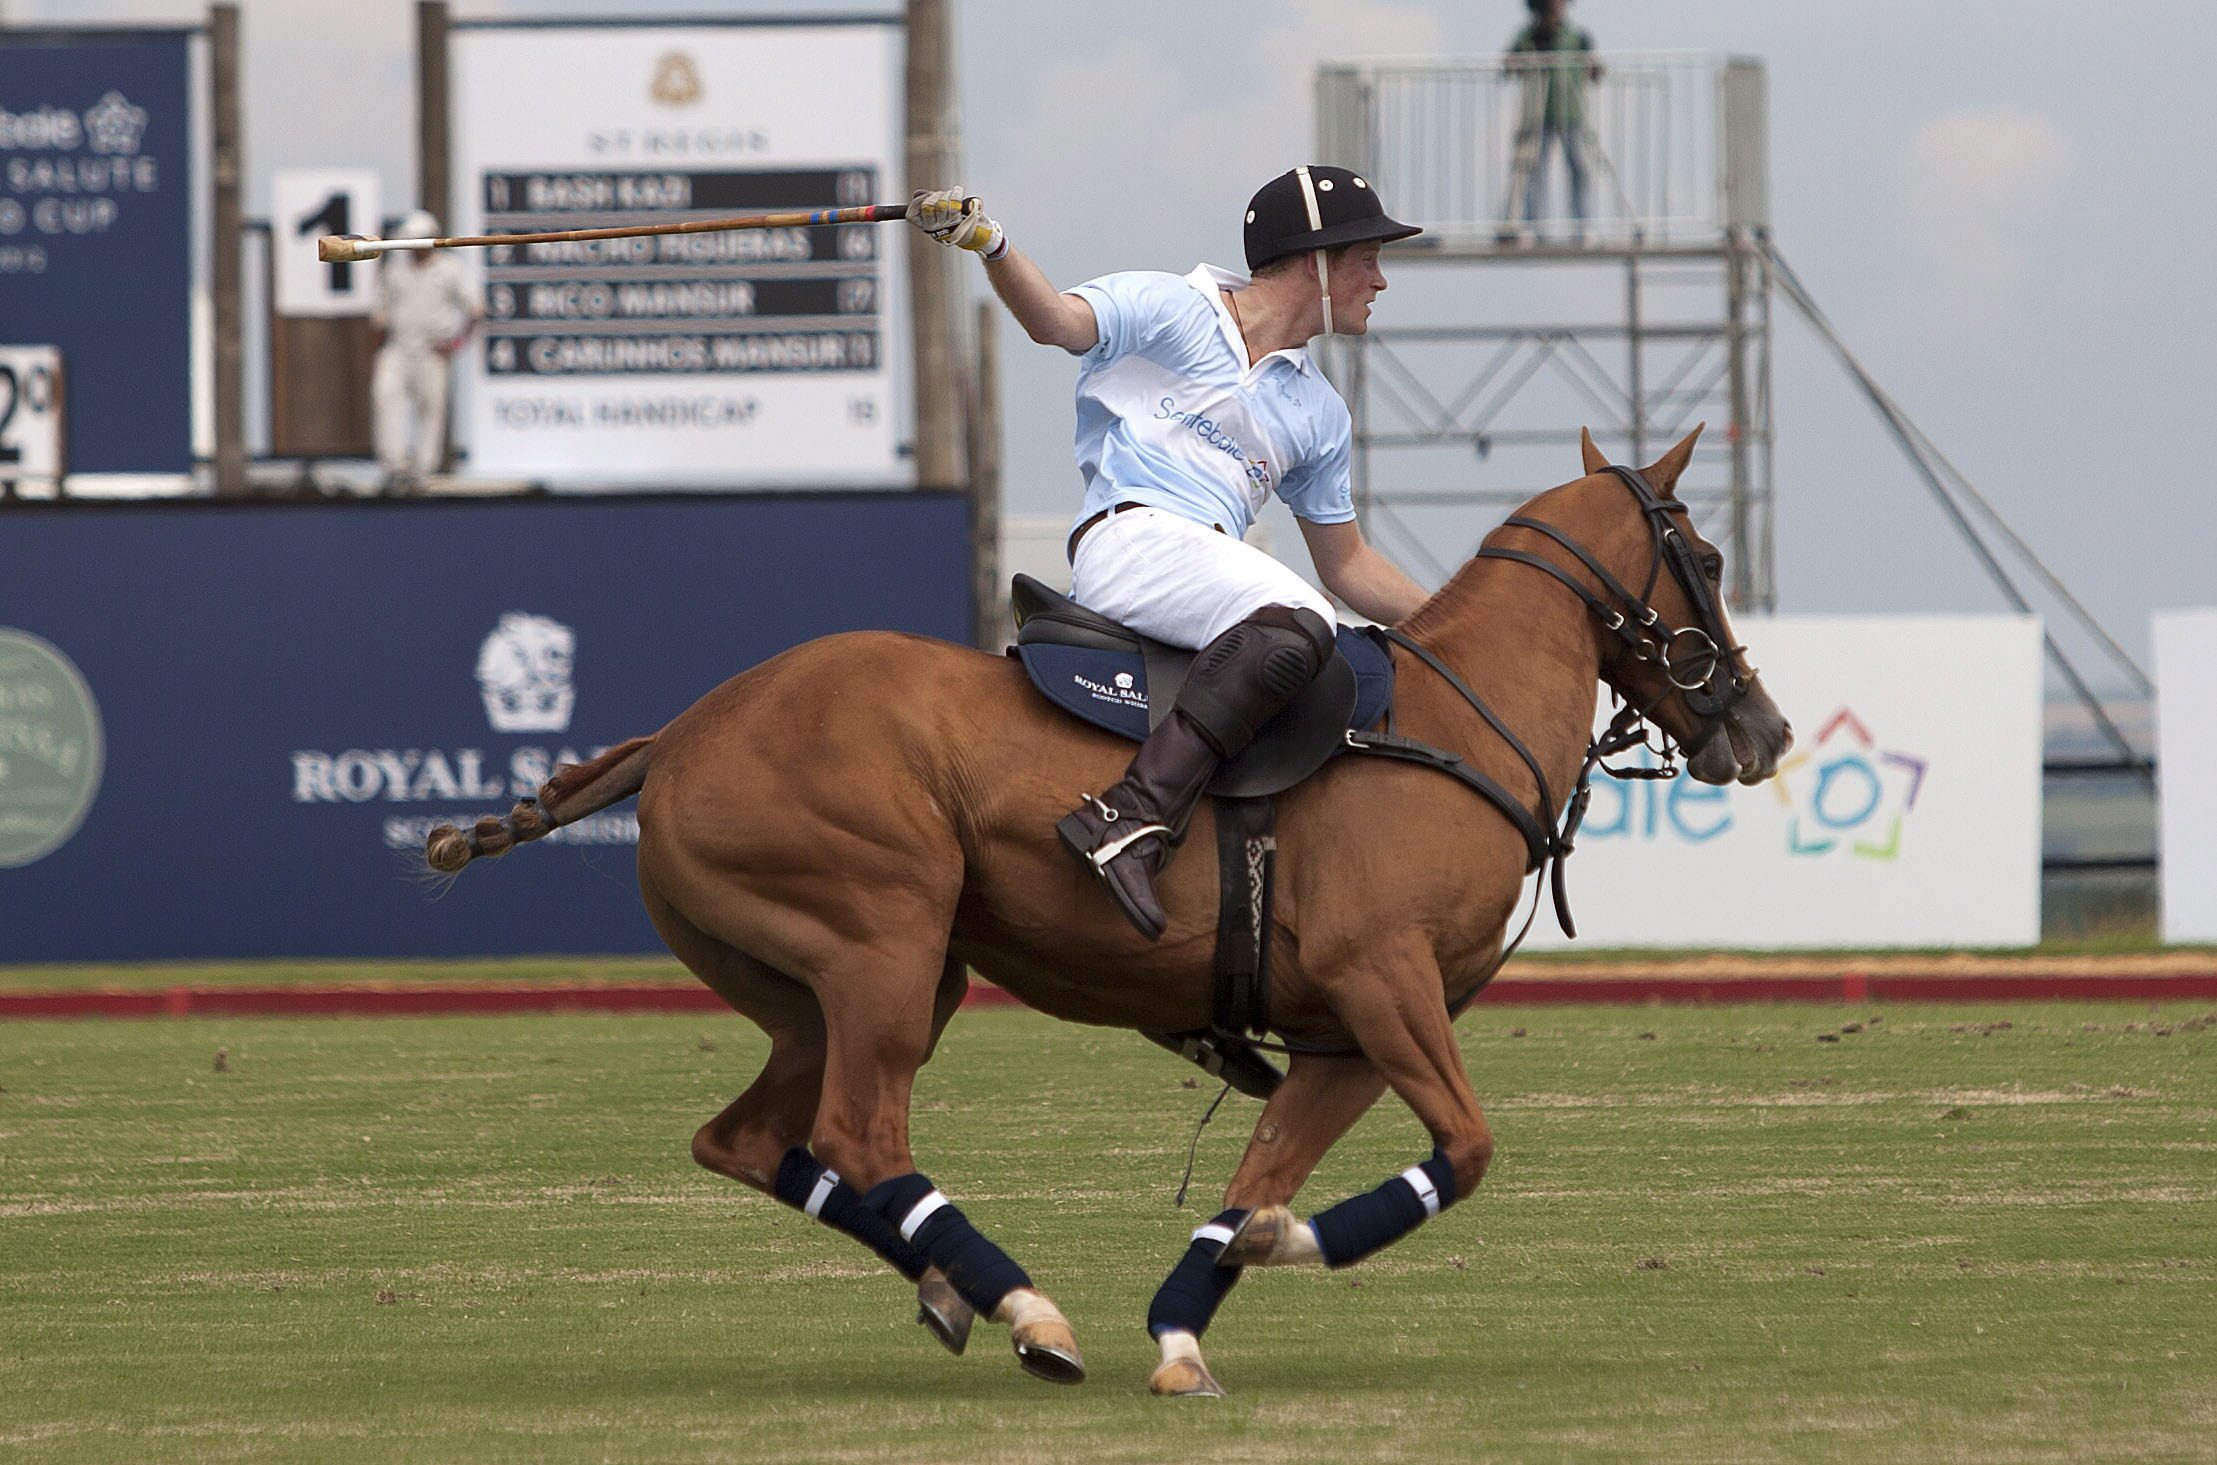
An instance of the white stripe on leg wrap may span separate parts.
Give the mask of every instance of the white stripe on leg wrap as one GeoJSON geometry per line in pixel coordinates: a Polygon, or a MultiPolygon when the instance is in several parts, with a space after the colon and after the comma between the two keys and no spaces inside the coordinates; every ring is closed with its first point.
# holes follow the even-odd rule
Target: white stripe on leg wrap
{"type": "Polygon", "coordinates": [[[913,1206],[901,1223],[899,1228],[902,1238],[907,1241],[913,1241],[917,1231],[933,1214],[950,1203],[935,1188],[913,1206]]]}
{"type": "Polygon", "coordinates": [[[805,1215],[812,1219],[818,1219],[822,1208],[834,1189],[840,1184],[840,1177],[836,1172],[827,1169],[818,1177],[803,1209],[805,1215]]]}
{"type": "Polygon", "coordinates": [[[1190,1238],[1192,1242],[1212,1241],[1221,1246],[1227,1245],[1234,1235],[1231,1227],[1213,1222],[1195,1230],[1190,1238]]]}
{"type": "Polygon", "coordinates": [[[1439,1195],[1431,1179],[1420,1166],[1412,1166],[1398,1177],[1408,1183],[1425,1208],[1427,1219],[1438,1216],[1441,1208],[1439,1195]]]}

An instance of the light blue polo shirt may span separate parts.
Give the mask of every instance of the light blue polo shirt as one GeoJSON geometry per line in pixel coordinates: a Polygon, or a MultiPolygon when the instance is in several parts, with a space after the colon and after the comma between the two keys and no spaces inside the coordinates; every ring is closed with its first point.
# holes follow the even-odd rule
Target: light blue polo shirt
{"type": "Polygon", "coordinates": [[[1242,538],[1273,492],[1299,517],[1324,524],[1354,520],[1350,473],[1351,419],[1345,403],[1302,347],[1279,350],[1249,366],[1239,329],[1220,291],[1247,286],[1248,278],[1203,264],[1184,277],[1164,272],[1124,272],[1101,277],[1069,291],[1091,305],[1099,327],[1099,341],[1083,355],[1076,391],[1076,455],[1087,493],[1074,525],[1119,502],[1138,502],[1174,512],[1242,538]]]}

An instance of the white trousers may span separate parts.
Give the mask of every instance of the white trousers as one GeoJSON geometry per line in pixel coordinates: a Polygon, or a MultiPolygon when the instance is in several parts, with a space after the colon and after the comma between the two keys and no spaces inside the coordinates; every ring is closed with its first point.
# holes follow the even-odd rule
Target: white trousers
{"type": "Polygon", "coordinates": [[[450,373],[450,360],[436,351],[412,349],[388,341],[377,353],[372,378],[373,438],[377,460],[387,472],[427,477],[439,468],[443,453],[450,373]]]}
{"type": "Polygon", "coordinates": [[[1111,514],[1092,526],[1079,541],[1074,554],[1072,596],[1084,606],[1168,645],[1198,649],[1266,605],[1276,604],[1309,609],[1331,626],[1337,615],[1330,601],[1293,571],[1264,552],[1209,527],[1164,510],[1142,507],[1111,514]]]}

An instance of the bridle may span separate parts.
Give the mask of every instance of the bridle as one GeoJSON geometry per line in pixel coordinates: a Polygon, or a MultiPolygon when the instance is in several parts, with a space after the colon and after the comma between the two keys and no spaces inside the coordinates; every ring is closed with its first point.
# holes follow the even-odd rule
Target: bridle
{"type": "MultiPolygon", "coordinates": [[[[1672,514],[1692,514],[1687,504],[1657,495],[1639,471],[1619,465],[1606,467],[1634,496],[1650,532],[1651,553],[1647,579],[1638,595],[1632,593],[1580,543],[1550,523],[1519,514],[1506,519],[1501,528],[1521,528],[1541,534],[1573,555],[1604,589],[1605,597],[1550,558],[1482,543],[1475,556],[1524,564],[1551,576],[1576,593],[1633,660],[1657,666],[1668,686],[1643,705],[1628,704],[1618,718],[1628,729],[1644,725],[1655,708],[1675,690],[1700,724],[1691,746],[1699,748],[1720,731],[1727,716],[1749,691],[1752,679],[1738,670],[1745,647],[1731,644],[1713,586],[1672,514]],[[1695,622],[1677,628],[1665,623],[1649,600],[1665,565],[1693,607],[1695,622]]],[[[1650,744],[1672,772],[1677,745],[1658,729],[1661,745],[1650,744]]],[[[1644,730],[1637,741],[1649,743],[1644,730]]]]}
{"type": "MultiPolygon", "coordinates": [[[[1539,795],[1538,814],[1453,754],[1388,733],[1349,733],[1350,750],[1427,764],[1449,774],[1487,799],[1508,818],[1527,844],[1529,870],[1549,868],[1557,919],[1566,935],[1574,936],[1563,870],[1591,801],[1591,778],[1597,769],[1619,779],[1669,779],[1679,774],[1680,745],[1648,718],[1674,692],[1699,721],[1694,748],[1723,733],[1725,719],[1750,690],[1754,678],[1739,671],[1742,647],[1731,642],[1716,595],[1690,544],[1690,508],[1656,493],[1638,470],[1610,464],[1605,468],[1633,494],[1649,531],[1651,550],[1647,579],[1636,595],[1577,540],[1553,524],[1519,514],[1500,526],[1535,531],[1568,552],[1602,586],[1599,594],[1569,569],[1540,554],[1482,544],[1473,558],[1499,559],[1538,569],[1574,591],[1632,660],[1657,666],[1667,685],[1644,703],[1626,702],[1600,736],[1592,739],[1559,823],[1553,796],[1538,760],[1472,689],[1427,648],[1393,627],[1379,634],[1427,665],[1464,699],[1523,762],[1539,795]],[[1693,608],[1695,622],[1675,627],[1664,621],[1650,600],[1666,565],[1693,608]],[[1654,767],[1614,767],[1606,760],[1643,746],[1657,755],[1654,767]],[[1670,516],[1688,514],[1684,530],[1670,516]]],[[[1503,958],[1520,943],[1531,922],[1529,916],[1503,958]]]]}

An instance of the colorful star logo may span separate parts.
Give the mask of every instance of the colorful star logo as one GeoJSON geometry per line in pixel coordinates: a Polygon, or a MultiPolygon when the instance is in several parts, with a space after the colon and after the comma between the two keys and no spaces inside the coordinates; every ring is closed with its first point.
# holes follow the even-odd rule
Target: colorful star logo
{"type": "Polygon", "coordinates": [[[1790,854],[1820,856],[1841,848],[1861,859],[1892,860],[1898,857],[1904,822],[1917,803],[1929,770],[1929,760],[1908,753],[1878,748],[1872,734],[1850,708],[1842,707],[1824,724],[1813,746],[1782,762],[1772,786],[1778,800],[1791,811],[1786,835],[1790,854]],[[1814,782],[1793,776],[1814,763],[1814,782]]]}

